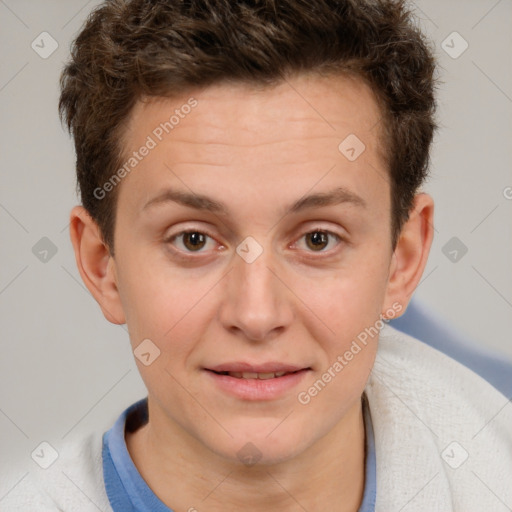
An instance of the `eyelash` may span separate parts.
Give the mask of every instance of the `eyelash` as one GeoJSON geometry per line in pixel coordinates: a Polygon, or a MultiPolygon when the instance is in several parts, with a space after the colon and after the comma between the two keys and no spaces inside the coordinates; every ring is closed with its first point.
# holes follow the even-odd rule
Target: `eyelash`
{"type": "MultiPolygon", "coordinates": [[[[213,240],[216,239],[206,231],[203,231],[195,229],[188,229],[170,236],[163,241],[167,244],[171,244],[176,239],[181,237],[186,234],[196,233],[204,235],[213,240]]],[[[338,245],[343,242],[345,242],[344,238],[338,234],[328,230],[319,227],[308,231],[301,235],[300,240],[305,236],[315,233],[323,233],[331,237],[334,237],[338,241],[338,245]]],[[[186,251],[171,249],[181,258],[189,260],[197,257],[195,256],[189,256],[195,253],[199,254],[204,251],[186,251]],[[182,255],[186,253],[186,257],[182,255]]],[[[308,251],[314,253],[316,252],[321,253],[329,253],[333,251],[327,251],[323,249],[318,251],[308,251]]]]}

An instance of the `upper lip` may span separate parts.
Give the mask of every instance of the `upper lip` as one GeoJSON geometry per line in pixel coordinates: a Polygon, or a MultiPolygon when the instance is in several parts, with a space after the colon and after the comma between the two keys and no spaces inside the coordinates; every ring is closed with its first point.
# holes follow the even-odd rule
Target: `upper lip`
{"type": "Polygon", "coordinates": [[[224,363],[214,366],[204,368],[215,372],[219,372],[264,373],[286,372],[287,373],[294,372],[305,369],[309,369],[309,367],[297,366],[279,362],[270,362],[258,364],[253,364],[245,362],[227,362],[229,363],[224,363]]]}

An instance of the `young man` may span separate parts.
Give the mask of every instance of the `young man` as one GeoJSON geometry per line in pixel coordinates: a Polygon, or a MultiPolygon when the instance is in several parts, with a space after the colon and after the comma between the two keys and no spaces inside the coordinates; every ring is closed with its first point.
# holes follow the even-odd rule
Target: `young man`
{"type": "Polygon", "coordinates": [[[71,211],[71,237],[80,274],[109,322],[128,325],[132,348],[149,396],[123,412],[113,427],[68,445],[53,466],[37,475],[33,489],[18,500],[19,510],[210,511],[285,511],[496,510],[512,506],[512,411],[502,395],[472,371],[385,323],[404,312],[425,268],[433,234],[433,199],[419,189],[427,173],[429,149],[434,130],[434,64],[431,52],[401,2],[379,1],[154,1],[134,0],[105,2],[91,16],[77,38],[62,79],[61,112],[74,136],[82,204],[71,211]]]}

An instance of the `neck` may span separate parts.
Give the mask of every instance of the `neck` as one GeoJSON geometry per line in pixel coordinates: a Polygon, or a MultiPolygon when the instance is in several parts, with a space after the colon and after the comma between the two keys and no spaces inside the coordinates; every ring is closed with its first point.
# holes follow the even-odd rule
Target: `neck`
{"type": "Polygon", "coordinates": [[[365,435],[361,403],[359,399],[341,421],[326,435],[295,458],[278,464],[246,466],[230,461],[214,453],[194,439],[179,436],[180,429],[175,430],[157,429],[158,422],[149,422],[135,432],[126,434],[127,447],[133,461],[143,478],[163,503],[174,510],[219,512],[229,510],[243,510],[247,512],[259,512],[276,509],[285,512],[302,509],[310,512],[329,510],[340,512],[357,512],[364,492],[365,452],[365,435]]]}

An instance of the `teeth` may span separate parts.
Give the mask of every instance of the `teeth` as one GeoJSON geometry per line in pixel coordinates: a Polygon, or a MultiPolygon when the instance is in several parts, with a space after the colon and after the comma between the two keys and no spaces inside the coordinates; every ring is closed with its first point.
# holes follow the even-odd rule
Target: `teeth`
{"type": "Polygon", "coordinates": [[[273,373],[260,373],[259,375],[258,373],[258,378],[261,379],[265,380],[266,379],[270,379],[275,377],[275,374],[273,373]]]}
{"type": "Polygon", "coordinates": [[[280,377],[286,374],[286,372],[271,372],[267,373],[245,372],[228,372],[229,376],[237,378],[252,379],[256,379],[265,380],[273,378],[280,377]]]}

